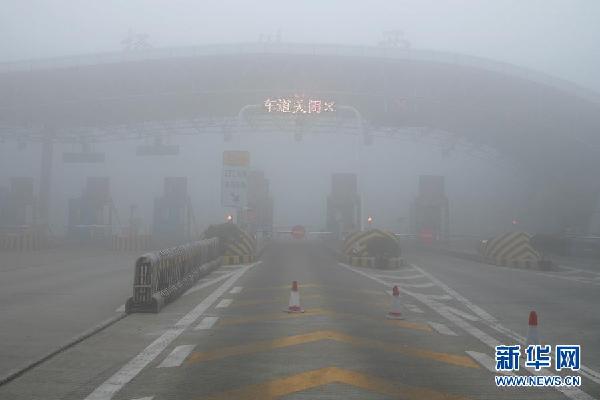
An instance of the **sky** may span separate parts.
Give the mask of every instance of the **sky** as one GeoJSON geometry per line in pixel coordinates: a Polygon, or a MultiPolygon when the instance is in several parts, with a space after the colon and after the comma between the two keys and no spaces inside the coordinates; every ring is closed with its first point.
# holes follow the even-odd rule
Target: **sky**
{"type": "Polygon", "coordinates": [[[401,29],[413,48],[447,51],[493,59],[541,71],[600,92],[600,1],[594,0],[439,0],[350,1],[346,0],[262,1],[121,0],[0,0],[0,62],[90,53],[121,51],[128,32],[148,35],[150,44],[156,48],[222,43],[257,42],[261,35],[275,35],[280,30],[282,42],[322,43],[376,45],[382,38],[382,31],[401,29]]]}

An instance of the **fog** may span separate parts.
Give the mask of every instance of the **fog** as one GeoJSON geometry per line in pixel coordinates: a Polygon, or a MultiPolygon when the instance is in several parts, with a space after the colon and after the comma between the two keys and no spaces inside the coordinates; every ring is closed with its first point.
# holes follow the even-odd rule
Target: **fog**
{"type": "Polygon", "coordinates": [[[0,399],[319,399],[375,398],[446,399],[600,399],[600,48],[600,0],[307,0],[303,1],[157,0],[0,0],[0,399]]]}
{"type": "MultiPolygon", "coordinates": [[[[93,2],[57,1],[4,1],[0,22],[0,62],[111,52],[136,51],[127,48],[127,39],[141,40],[143,49],[244,42],[283,43],[324,43],[373,46],[381,44],[384,31],[401,30],[400,46],[418,50],[425,49],[475,56],[535,70],[532,74],[548,74],[591,90],[600,90],[600,54],[597,50],[599,3],[592,1],[471,2],[451,1],[345,2],[341,1],[273,2],[223,2],[97,1],[93,2]]],[[[221,158],[224,150],[248,150],[251,154],[251,168],[265,172],[274,202],[274,225],[286,227],[300,222],[314,229],[324,229],[332,174],[342,172],[357,173],[362,213],[374,217],[374,225],[397,232],[408,232],[411,202],[417,197],[419,175],[443,175],[451,210],[449,223],[455,233],[483,234],[510,227],[505,225],[523,216],[533,195],[532,183],[540,178],[516,162],[510,150],[486,149],[461,137],[462,146],[446,152],[452,134],[441,140],[407,134],[390,137],[377,137],[372,145],[365,146],[362,137],[334,130],[324,133],[306,132],[301,140],[295,140],[293,132],[236,132],[228,142],[220,134],[169,137],[166,143],[181,146],[179,156],[136,157],[135,147],[152,139],[92,143],[93,149],[106,155],[104,164],[68,164],[61,161],[63,151],[80,151],[79,144],[55,144],[52,171],[50,222],[56,232],[65,232],[68,199],[79,196],[87,176],[109,176],[112,197],[119,216],[118,227],[125,227],[130,206],[138,206],[144,231],[151,231],[153,202],[163,191],[163,178],[171,176],[186,176],[195,217],[200,228],[220,221],[231,211],[220,206],[221,158]]],[[[7,186],[10,176],[33,176],[39,189],[41,144],[37,142],[7,140],[0,145],[0,186],[7,186]]],[[[531,229],[559,230],[571,222],[553,221],[544,226],[532,224],[531,229]]],[[[594,130],[582,125],[572,131],[584,137],[594,130]]],[[[436,85],[424,83],[423,93],[436,93],[436,85]]],[[[493,126],[488,135],[501,135],[502,126],[493,126]]],[[[533,165],[543,159],[531,148],[533,165]]],[[[300,82],[311,80],[308,74],[300,82]]],[[[552,113],[542,107],[540,113],[552,113]]],[[[6,109],[17,105],[9,102],[6,109]]]]}
{"type": "Polygon", "coordinates": [[[155,48],[204,44],[252,42],[269,37],[275,41],[278,31],[283,42],[359,44],[374,45],[382,41],[382,31],[401,30],[414,48],[448,51],[498,60],[542,71],[600,91],[600,79],[596,71],[600,69],[600,54],[598,47],[600,4],[592,0],[563,1],[559,0],[502,1],[486,0],[371,1],[367,2],[333,0],[327,1],[312,0],[294,3],[270,0],[258,2],[236,1],[181,1],[139,0],[123,1],[3,0],[0,16],[0,61],[53,57],[65,55],[120,51],[129,32],[148,35],[148,43],[155,48]]]}

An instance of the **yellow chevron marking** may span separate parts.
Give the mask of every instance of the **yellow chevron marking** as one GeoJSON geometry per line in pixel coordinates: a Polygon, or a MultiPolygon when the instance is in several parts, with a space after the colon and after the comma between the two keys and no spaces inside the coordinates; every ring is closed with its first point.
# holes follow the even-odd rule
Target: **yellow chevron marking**
{"type": "Polygon", "coordinates": [[[287,395],[334,383],[344,384],[390,397],[411,400],[427,399],[432,400],[466,400],[466,397],[446,393],[427,388],[412,386],[386,380],[380,378],[350,370],[334,367],[327,367],[308,371],[285,377],[224,392],[207,397],[210,400],[226,400],[230,399],[245,400],[255,399],[268,400],[274,400],[287,395]]]}
{"type": "Polygon", "coordinates": [[[355,337],[334,331],[317,331],[309,333],[285,337],[277,339],[264,341],[260,341],[248,344],[232,346],[205,352],[195,352],[190,355],[186,364],[191,364],[206,361],[216,360],[232,356],[238,356],[281,348],[327,340],[331,340],[357,346],[365,347],[380,350],[388,353],[392,352],[415,357],[433,360],[444,363],[469,368],[481,368],[478,364],[469,357],[465,356],[439,352],[423,349],[414,348],[406,345],[399,345],[366,338],[355,337]]]}

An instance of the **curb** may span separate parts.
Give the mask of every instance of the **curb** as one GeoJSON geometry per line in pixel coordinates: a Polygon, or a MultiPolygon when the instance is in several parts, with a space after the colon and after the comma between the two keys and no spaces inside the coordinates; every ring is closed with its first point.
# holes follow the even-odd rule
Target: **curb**
{"type": "Polygon", "coordinates": [[[117,322],[126,317],[127,313],[122,313],[120,314],[105,320],[92,328],[73,338],[68,342],[42,356],[26,365],[15,370],[10,371],[7,375],[0,377],[0,387],[12,381],[22,375],[26,372],[47,361],[62,352],[65,351],[79,343],[107,328],[117,322]]]}

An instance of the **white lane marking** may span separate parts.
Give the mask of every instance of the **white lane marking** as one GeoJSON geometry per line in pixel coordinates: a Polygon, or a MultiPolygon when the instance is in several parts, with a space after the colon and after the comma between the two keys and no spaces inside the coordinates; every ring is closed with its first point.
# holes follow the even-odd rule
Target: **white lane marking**
{"type": "Polygon", "coordinates": [[[405,307],[410,311],[416,313],[424,313],[422,309],[421,310],[418,306],[411,304],[404,304],[405,307]]]}
{"type": "Polygon", "coordinates": [[[238,269],[244,265],[223,265],[219,268],[232,269],[238,269]]]}
{"type": "Polygon", "coordinates": [[[221,296],[228,291],[243,274],[249,269],[258,264],[256,263],[248,266],[235,273],[225,282],[208,296],[193,309],[176,323],[174,328],[169,329],[126,364],[118,371],[93,391],[85,400],[109,400],[151,362],[174,340],[188,327],[202,315],[221,296]]]}
{"type": "Polygon", "coordinates": [[[402,287],[417,288],[425,288],[434,287],[435,285],[434,283],[428,282],[427,283],[415,284],[397,283],[397,285],[402,287]]]}
{"type": "Polygon", "coordinates": [[[202,289],[212,285],[216,283],[226,279],[235,273],[231,272],[227,275],[223,275],[211,280],[205,281],[192,287],[189,289],[183,294],[184,296],[202,289]]]}
{"type": "Polygon", "coordinates": [[[192,351],[195,347],[195,345],[180,345],[175,348],[162,362],[157,368],[165,368],[176,367],[180,366],[192,351]]]}
{"type": "Polygon", "coordinates": [[[216,306],[216,308],[225,308],[229,306],[233,301],[233,299],[222,299],[216,306]]]}
{"type": "Polygon", "coordinates": [[[235,287],[228,293],[233,294],[237,294],[241,292],[243,288],[244,287],[238,286],[235,287]]]}
{"type": "Polygon", "coordinates": [[[394,280],[398,279],[401,280],[406,280],[422,278],[424,276],[420,274],[412,275],[404,275],[406,276],[401,275],[397,275],[377,274],[371,274],[379,278],[394,280]]]}
{"type": "Polygon", "coordinates": [[[453,336],[458,336],[457,334],[444,324],[431,321],[427,323],[435,330],[439,333],[441,334],[453,336]]]}
{"type": "Polygon", "coordinates": [[[124,304],[120,306],[114,311],[118,313],[125,312],[125,304],[124,304]]]}
{"type": "Polygon", "coordinates": [[[214,324],[218,321],[219,317],[212,316],[208,316],[203,318],[199,324],[193,329],[196,330],[206,330],[211,329],[214,324]]]}
{"type": "Polygon", "coordinates": [[[447,294],[438,295],[434,294],[426,294],[428,295],[423,295],[430,299],[434,300],[443,301],[453,300],[453,297],[447,294]]]}
{"type": "Polygon", "coordinates": [[[480,319],[479,318],[461,310],[447,305],[442,305],[442,307],[443,307],[449,311],[463,318],[474,322],[475,321],[479,321],[480,319]]]}
{"type": "MultiPolygon", "coordinates": [[[[456,300],[463,304],[481,318],[487,326],[505,335],[519,343],[524,344],[526,343],[526,338],[514,331],[501,325],[496,318],[458,293],[435,277],[416,265],[411,264],[414,269],[419,271],[429,278],[456,300]]],[[[586,366],[581,365],[580,374],[597,383],[600,384],[600,373],[586,366]]]]}
{"type": "Polygon", "coordinates": [[[507,375],[516,375],[512,372],[508,371],[497,371],[495,362],[488,354],[472,351],[466,351],[467,354],[477,362],[492,373],[497,374],[501,373],[507,375]]]}
{"type": "MultiPolygon", "coordinates": [[[[502,344],[498,340],[482,331],[451,312],[442,304],[431,300],[420,294],[404,291],[404,292],[427,305],[439,314],[452,322],[485,344],[492,348],[502,344]]],[[[504,327],[498,323],[495,318],[479,307],[475,305],[440,281],[420,268],[413,265],[413,266],[428,276],[457,300],[468,303],[473,311],[481,317],[484,322],[488,322],[486,325],[518,341],[524,343],[525,339],[521,336],[504,327]],[[496,321],[495,324],[489,321],[496,321]]],[[[559,391],[572,400],[596,400],[578,388],[564,387],[554,387],[559,391]]],[[[341,266],[382,284],[389,287],[391,285],[362,271],[357,270],[343,263],[337,263],[341,266]]],[[[593,380],[598,379],[597,372],[590,369],[582,365],[580,371],[581,374],[593,380]]],[[[536,375],[545,375],[550,373],[544,370],[536,371],[533,369],[527,368],[527,370],[536,375]]]]}
{"type": "Polygon", "coordinates": [[[147,396],[147,397],[132,399],[133,400],[153,400],[154,397],[152,396],[147,396]]]}

